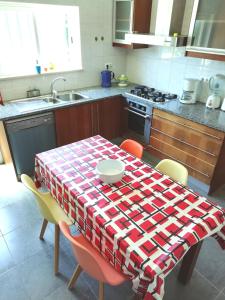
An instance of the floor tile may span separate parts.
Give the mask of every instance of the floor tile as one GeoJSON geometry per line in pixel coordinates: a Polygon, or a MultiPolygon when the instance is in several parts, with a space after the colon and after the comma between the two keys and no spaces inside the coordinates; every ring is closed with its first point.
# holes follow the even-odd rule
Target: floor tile
{"type": "Polygon", "coordinates": [[[220,293],[214,300],[225,300],[225,294],[224,293],[220,293]]]}
{"type": "Polygon", "coordinates": [[[84,280],[80,277],[77,281],[75,286],[70,290],[68,290],[67,285],[67,283],[62,286],[58,288],[44,299],[47,300],[93,300],[97,300],[96,296],[94,295],[84,280]]]}
{"type": "Polygon", "coordinates": [[[18,266],[20,270],[20,278],[24,285],[26,292],[30,296],[32,300],[38,300],[42,299],[54,291],[59,287],[65,284],[66,281],[59,277],[54,276],[53,267],[53,260],[46,254],[44,250],[37,253],[28,259],[18,266]]]}
{"type": "Polygon", "coordinates": [[[207,300],[213,300],[219,293],[219,291],[204,278],[199,272],[195,271],[194,272],[190,281],[188,284],[184,285],[180,283],[179,282],[177,278],[178,270],[180,269],[176,268],[176,270],[174,270],[170,273],[166,279],[165,284],[165,295],[163,299],[164,300],[198,300],[202,299],[207,300]]]}
{"type": "Polygon", "coordinates": [[[16,202],[13,204],[8,205],[0,209],[0,229],[3,234],[3,235],[12,231],[20,226],[29,224],[29,223],[40,219],[41,217],[40,215],[33,205],[28,202],[24,201],[20,201],[16,202]]]}
{"type": "Polygon", "coordinates": [[[15,265],[13,261],[13,259],[10,253],[6,243],[3,237],[0,237],[0,274],[1,274],[10,269],[15,265]]]}
{"type": "Polygon", "coordinates": [[[0,300],[30,300],[30,298],[25,289],[22,282],[21,281],[21,275],[20,270],[16,269],[18,268],[14,268],[0,276],[0,300]]]}
{"type": "Polygon", "coordinates": [[[214,238],[211,237],[204,240],[197,262],[196,267],[198,271],[199,271],[220,290],[224,288],[225,288],[225,251],[221,249],[221,248],[218,243],[214,238]]]}
{"type": "Polygon", "coordinates": [[[41,228],[42,220],[38,220],[37,222],[30,222],[29,226],[25,225],[18,228],[5,235],[4,236],[6,242],[15,262],[18,264],[19,263],[38,252],[44,248],[49,246],[48,239],[53,241],[53,232],[47,227],[45,234],[45,241],[40,240],[39,237],[40,230],[41,228]]]}

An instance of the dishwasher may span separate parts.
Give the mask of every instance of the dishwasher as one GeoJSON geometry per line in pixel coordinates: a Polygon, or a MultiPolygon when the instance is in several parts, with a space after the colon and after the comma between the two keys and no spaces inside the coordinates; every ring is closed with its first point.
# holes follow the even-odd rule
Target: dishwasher
{"type": "Polygon", "coordinates": [[[34,173],[34,167],[35,155],[38,153],[55,148],[56,146],[55,122],[54,115],[51,111],[51,113],[45,113],[17,119],[6,121],[5,124],[7,134],[10,148],[15,169],[16,173],[18,179],[20,179],[20,175],[24,173],[32,176],[34,173]]]}

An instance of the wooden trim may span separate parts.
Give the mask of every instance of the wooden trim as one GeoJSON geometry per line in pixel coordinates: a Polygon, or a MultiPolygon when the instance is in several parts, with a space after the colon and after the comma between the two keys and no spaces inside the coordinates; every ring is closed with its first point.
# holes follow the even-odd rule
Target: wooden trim
{"type": "Polygon", "coordinates": [[[214,60],[221,61],[225,61],[225,55],[219,54],[208,53],[200,52],[190,51],[186,51],[185,54],[185,56],[189,57],[200,58],[214,60]]]}
{"type": "Polygon", "coordinates": [[[6,134],[6,133],[3,122],[1,120],[0,122],[0,147],[3,157],[4,161],[6,164],[11,163],[13,162],[12,157],[10,151],[10,149],[6,134]]]}

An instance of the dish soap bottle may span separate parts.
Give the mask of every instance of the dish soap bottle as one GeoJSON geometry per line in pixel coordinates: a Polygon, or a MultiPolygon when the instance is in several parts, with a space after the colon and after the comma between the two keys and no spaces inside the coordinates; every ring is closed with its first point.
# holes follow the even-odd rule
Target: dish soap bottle
{"type": "Polygon", "coordinates": [[[39,75],[41,72],[41,67],[39,63],[38,64],[38,60],[36,60],[36,71],[39,75]]]}

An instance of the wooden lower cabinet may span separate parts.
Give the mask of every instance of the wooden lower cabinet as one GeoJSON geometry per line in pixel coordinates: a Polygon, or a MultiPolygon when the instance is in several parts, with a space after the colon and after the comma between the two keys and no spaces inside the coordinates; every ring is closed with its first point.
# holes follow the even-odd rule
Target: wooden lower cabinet
{"type": "Polygon", "coordinates": [[[58,146],[61,146],[70,143],[93,136],[99,134],[104,137],[108,139],[112,139],[118,137],[122,134],[123,130],[123,112],[124,100],[122,96],[116,96],[114,97],[106,98],[106,99],[79,105],[69,107],[57,110],[55,112],[56,129],[57,141],[58,146]]]}
{"type": "Polygon", "coordinates": [[[55,112],[56,133],[57,139],[57,145],[60,146],[68,144],[92,136],[92,113],[91,104],[87,103],[57,110],[55,112]]]}
{"type": "Polygon", "coordinates": [[[93,103],[93,110],[94,128],[94,132],[95,134],[99,134],[105,138],[108,139],[112,139],[121,136],[123,129],[122,131],[123,113],[123,98],[119,96],[118,97],[114,97],[101,101],[100,101],[93,103]]]}
{"type": "Polygon", "coordinates": [[[154,109],[153,114],[152,124],[150,138],[150,145],[148,145],[146,150],[155,156],[161,159],[168,158],[173,159],[183,164],[188,170],[190,175],[200,180],[209,185],[209,193],[212,192],[225,182],[225,170],[224,166],[225,160],[225,153],[224,132],[199,124],[178,116],[162,111],[158,109],[154,109]]]}

